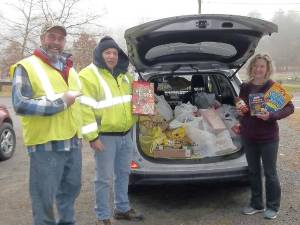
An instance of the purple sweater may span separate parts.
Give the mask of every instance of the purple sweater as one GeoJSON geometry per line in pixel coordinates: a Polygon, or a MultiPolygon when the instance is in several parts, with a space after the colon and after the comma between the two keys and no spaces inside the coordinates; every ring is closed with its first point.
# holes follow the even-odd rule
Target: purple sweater
{"type": "MultiPolygon", "coordinates": [[[[249,141],[256,143],[272,142],[273,141],[279,140],[279,129],[277,121],[288,116],[294,112],[294,106],[292,102],[289,102],[285,107],[275,112],[271,113],[269,119],[265,121],[256,117],[257,116],[251,116],[249,112],[240,118],[241,128],[241,137],[249,141]]],[[[269,89],[275,81],[269,80],[265,84],[261,85],[255,85],[250,82],[241,84],[240,94],[240,98],[242,98],[249,107],[249,103],[248,98],[249,94],[254,93],[264,93],[269,90],[269,89]]]]}

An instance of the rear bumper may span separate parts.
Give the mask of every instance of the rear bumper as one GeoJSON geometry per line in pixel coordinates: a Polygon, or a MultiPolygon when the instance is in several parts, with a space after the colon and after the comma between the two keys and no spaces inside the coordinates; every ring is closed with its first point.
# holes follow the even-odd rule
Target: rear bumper
{"type": "Polygon", "coordinates": [[[166,173],[160,172],[162,173],[157,173],[143,171],[133,170],[130,175],[130,179],[129,184],[132,185],[150,185],[163,184],[190,183],[205,182],[236,181],[240,180],[242,181],[248,179],[248,171],[247,166],[232,169],[224,171],[213,171],[209,172],[205,171],[201,172],[180,172],[166,173]]]}

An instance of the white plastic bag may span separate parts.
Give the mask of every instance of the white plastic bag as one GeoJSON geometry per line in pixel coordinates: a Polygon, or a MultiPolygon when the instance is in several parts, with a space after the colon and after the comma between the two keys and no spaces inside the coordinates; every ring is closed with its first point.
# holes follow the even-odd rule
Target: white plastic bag
{"type": "Polygon", "coordinates": [[[185,128],[187,137],[188,137],[192,140],[195,145],[193,148],[194,155],[202,157],[207,157],[214,156],[216,151],[217,151],[216,140],[216,136],[213,134],[203,130],[190,126],[186,126],[185,128]]]}
{"type": "Polygon", "coordinates": [[[169,121],[173,119],[173,111],[171,107],[165,99],[163,95],[159,96],[157,95],[155,96],[157,101],[156,106],[156,108],[161,116],[167,121],[169,121]]]}
{"type": "Polygon", "coordinates": [[[183,113],[186,114],[195,115],[193,114],[197,112],[197,107],[193,105],[189,102],[185,104],[182,104],[178,106],[175,107],[174,112],[174,113],[176,119],[179,115],[183,113]]]}
{"type": "Polygon", "coordinates": [[[237,115],[236,109],[235,107],[231,105],[223,104],[221,107],[216,110],[220,117],[221,117],[231,136],[232,137],[236,137],[237,135],[232,129],[233,127],[239,123],[239,122],[237,119],[238,113],[237,115]]]}
{"type": "Polygon", "coordinates": [[[193,120],[189,121],[185,123],[186,126],[190,126],[198,129],[201,129],[202,124],[203,120],[203,118],[201,117],[194,117],[193,120]]]}
{"type": "Polygon", "coordinates": [[[225,130],[220,133],[216,135],[216,143],[218,150],[216,153],[218,155],[224,155],[229,154],[234,152],[237,148],[233,143],[229,132],[228,130],[225,130]]]}
{"type": "Polygon", "coordinates": [[[180,122],[176,119],[172,120],[169,124],[169,128],[171,129],[175,129],[183,126],[185,124],[181,122],[180,122]]]}

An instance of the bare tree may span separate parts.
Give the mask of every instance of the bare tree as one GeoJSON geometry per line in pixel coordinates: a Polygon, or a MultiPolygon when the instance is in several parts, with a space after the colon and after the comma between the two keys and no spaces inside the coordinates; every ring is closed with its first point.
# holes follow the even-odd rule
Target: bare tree
{"type": "Polygon", "coordinates": [[[82,15],[81,11],[83,11],[76,7],[79,3],[85,0],[56,0],[55,5],[53,1],[43,0],[38,0],[38,4],[42,11],[44,19],[47,21],[58,21],[65,25],[71,35],[81,35],[84,26],[93,25],[99,28],[103,27],[94,22],[102,16],[97,14],[92,14],[82,15]]]}
{"type": "Polygon", "coordinates": [[[8,4],[13,8],[16,13],[16,15],[20,15],[21,19],[17,20],[13,20],[8,18],[1,17],[1,20],[8,29],[8,34],[2,34],[2,38],[8,42],[17,43],[21,46],[21,55],[24,56],[29,52],[30,46],[36,44],[35,39],[36,41],[36,30],[41,24],[39,17],[35,14],[36,8],[36,0],[18,0],[17,4],[8,4]]]}
{"type": "Polygon", "coordinates": [[[9,69],[11,65],[15,64],[15,63],[23,58],[22,53],[22,46],[17,42],[11,41],[8,46],[4,48],[2,52],[4,56],[1,62],[1,69],[0,67],[1,74],[1,78],[3,79],[9,77],[9,69]]]}
{"type": "Polygon", "coordinates": [[[58,21],[64,24],[68,30],[68,34],[72,36],[79,35],[84,28],[88,26],[96,26],[95,32],[99,33],[99,30],[103,28],[94,22],[101,17],[100,15],[92,14],[83,15],[77,5],[84,0],[55,0],[51,1],[43,0],[18,0],[18,2],[14,4],[10,3],[9,5],[13,8],[17,15],[19,15],[21,19],[17,19],[17,16],[12,19],[6,18],[0,15],[0,21],[8,28],[9,32],[1,37],[3,39],[9,42],[18,42],[22,47],[22,55],[23,57],[29,54],[32,50],[32,49],[37,47],[41,28],[46,21],[58,21]]]}
{"type": "Polygon", "coordinates": [[[73,42],[73,51],[74,67],[79,71],[84,67],[91,63],[92,61],[93,54],[93,50],[97,44],[95,38],[89,34],[82,32],[79,37],[78,39],[73,42]]]}

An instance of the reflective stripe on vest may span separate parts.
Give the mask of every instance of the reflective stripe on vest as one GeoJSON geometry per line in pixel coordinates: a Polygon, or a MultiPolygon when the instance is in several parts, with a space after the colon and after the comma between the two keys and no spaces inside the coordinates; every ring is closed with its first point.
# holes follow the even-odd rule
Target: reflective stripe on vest
{"type": "Polygon", "coordinates": [[[126,78],[127,83],[131,83],[130,82],[128,78],[126,74],[125,76],[125,80],[126,78]]]}
{"type": "MultiPolygon", "coordinates": [[[[40,64],[37,58],[33,57],[30,57],[29,60],[37,74],[39,79],[41,83],[46,96],[42,96],[39,98],[46,98],[52,101],[62,97],[63,95],[63,93],[56,94],[53,89],[53,88],[45,71],[40,64]]],[[[81,83],[78,76],[75,76],[78,86],[81,90],[81,83]]],[[[71,69],[75,70],[72,68],[71,68],[71,69]]]]}
{"type": "MultiPolygon", "coordinates": [[[[79,76],[75,76],[77,84],[80,90],[82,89],[81,80],[80,82],[79,76]]],[[[69,69],[72,70],[76,75],[77,73],[73,67],[72,67],[69,69]]],[[[68,72],[70,73],[72,71],[68,72]]]]}
{"type": "Polygon", "coordinates": [[[82,134],[85,134],[90,133],[96,131],[97,131],[98,127],[96,122],[89,124],[82,127],[81,130],[82,134]]]}
{"type": "MultiPolygon", "coordinates": [[[[81,96],[80,98],[80,102],[83,104],[87,105],[95,109],[99,109],[113,106],[118,104],[130,102],[132,97],[131,95],[126,95],[122,96],[112,97],[112,94],[110,89],[107,83],[100,74],[97,68],[94,64],[91,64],[90,66],[94,72],[96,76],[101,87],[103,88],[105,96],[105,99],[97,102],[96,100],[90,97],[85,96],[81,96]]],[[[129,83],[128,77],[126,75],[125,78],[128,83],[129,83]]]]}

